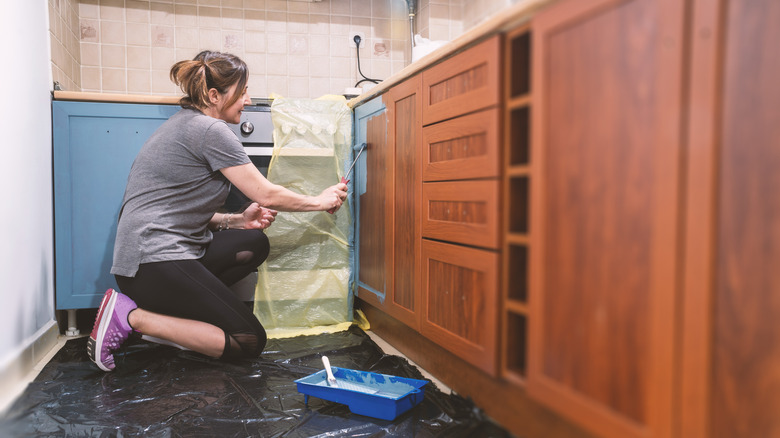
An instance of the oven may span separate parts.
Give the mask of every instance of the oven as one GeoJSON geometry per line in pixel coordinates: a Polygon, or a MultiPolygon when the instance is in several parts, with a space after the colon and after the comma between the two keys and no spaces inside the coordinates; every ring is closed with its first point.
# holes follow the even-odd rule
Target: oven
{"type": "MultiPolygon", "coordinates": [[[[271,159],[273,148],[273,125],[271,119],[271,99],[259,98],[253,98],[251,104],[244,107],[239,124],[228,124],[241,142],[253,164],[258,168],[263,175],[267,176],[268,167],[271,159]]],[[[224,207],[224,211],[235,212],[243,211],[251,201],[237,189],[231,186],[230,192],[224,207]]]]}

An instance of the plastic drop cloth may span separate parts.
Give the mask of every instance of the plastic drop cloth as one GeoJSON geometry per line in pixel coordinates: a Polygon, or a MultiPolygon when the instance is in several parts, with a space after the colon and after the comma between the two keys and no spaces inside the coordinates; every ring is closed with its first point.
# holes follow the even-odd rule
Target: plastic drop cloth
{"type": "Polygon", "coordinates": [[[117,368],[109,374],[100,370],[87,358],[85,337],[69,340],[5,413],[0,413],[0,436],[5,437],[297,437],[499,437],[510,437],[509,433],[489,420],[473,403],[456,395],[442,393],[432,382],[424,386],[424,401],[391,422],[351,413],[346,405],[310,397],[308,405],[304,405],[304,394],[298,393],[294,380],[321,371],[321,355],[326,354],[334,366],[419,379],[424,379],[418,369],[401,357],[387,355],[361,330],[354,326],[346,332],[270,340],[261,358],[231,362],[216,361],[191,352],[153,343],[140,343],[129,346],[124,354],[117,356],[117,368]]]}
{"type": "MultiPolygon", "coordinates": [[[[348,199],[335,215],[324,212],[279,212],[273,225],[266,230],[271,246],[270,257],[259,267],[254,312],[268,332],[269,337],[280,337],[298,334],[306,329],[341,324],[346,329],[352,316],[352,297],[349,289],[350,273],[350,246],[352,223],[351,204],[348,199]]],[[[342,96],[340,99],[303,99],[275,98],[271,107],[271,112],[274,129],[274,148],[267,176],[270,181],[302,194],[318,195],[326,188],[339,182],[349,165],[352,154],[352,125],[351,110],[342,96]]]]}

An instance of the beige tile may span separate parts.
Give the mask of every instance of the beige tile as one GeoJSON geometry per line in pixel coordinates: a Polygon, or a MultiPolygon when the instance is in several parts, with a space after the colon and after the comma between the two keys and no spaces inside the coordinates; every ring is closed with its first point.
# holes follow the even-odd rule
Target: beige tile
{"type": "Polygon", "coordinates": [[[151,66],[153,70],[169,70],[176,60],[174,54],[174,50],[170,48],[163,48],[155,47],[151,49],[151,66]]]}
{"type": "Polygon", "coordinates": [[[288,74],[288,68],[287,55],[283,55],[269,54],[266,59],[266,72],[268,75],[285,76],[288,74]]]}
{"type": "Polygon", "coordinates": [[[329,94],[341,94],[344,90],[332,90],[330,86],[330,78],[309,78],[309,93],[311,98],[317,98],[329,94]]]}
{"type": "Polygon", "coordinates": [[[183,60],[189,60],[194,58],[200,51],[199,49],[195,48],[176,48],[174,51],[174,58],[177,62],[183,60]]]}
{"type": "Polygon", "coordinates": [[[175,27],[175,48],[199,48],[199,33],[197,28],[193,27],[175,27]]]}
{"type": "Polygon", "coordinates": [[[142,69],[151,70],[151,49],[148,47],[139,47],[129,46],[127,49],[127,67],[134,69],[142,69]]]}
{"type": "Polygon", "coordinates": [[[308,42],[308,36],[302,35],[290,35],[288,38],[288,53],[291,55],[309,55],[308,42]]]}
{"type": "Polygon", "coordinates": [[[287,12],[292,13],[308,14],[310,11],[310,3],[305,2],[293,1],[287,1],[287,12]]]}
{"type": "Polygon", "coordinates": [[[100,69],[97,67],[81,66],[81,87],[83,91],[101,91],[101,82],[100,69]]]}
{"type": "Polygon", "coordinates": [[[201,5],[213,7],[217,7],[217,8],[221,6],[221,0],[198,0],[198,4],[201,5]]]}
{"type": "Polygon", "coordinates": [[[309,32],[308,26],[309,16],[306,14],[288,14],[287,27],[288,33],[293,34],[305,34],[309,32]]]}
{"type": "Polygon", "coordinates": [[[128,69],[127,74],[127,93],[151,93],[151,70],[140,70],[128,69]]]}
{"type": "MultiPolygon", "coordinates": [[[[394,40],[400,40],[398,39],[407,40],[410,38],[409,24],[407,21],[399,20],[392,20],[390,26],[390,38],[394,40]]],[[[419,33],[418,27],[415,28],[415,33],[419,33]]]]}
{"type": "Polygon", "coordinates": [[[377,39],[372,39],[371,42],[372,52],[371,54],[372,58],[376,58],[389,59],[391,51],[391,44],[389,40],[377,39]]]}
{"type": "Polygon", "coordinates": [[[174,4],[158,3],[154,2],[150,4],[150,20],[151,24],[166,26],[175,26],[174,4]]]}
{"type": "Polygon", "coordinates": [[[152,85],[151,90],[153,94],[171,95],[172,94],[177,95],[181,93],[176,86],[172,82],[169,77],[169,70],[152,70],[151,75],[152,85]]]}
{"type": "Polygon", "coordinates": [[[331,0],[329,1],[324,1],[311,3],[309,6],[309,14],[319,14],[330,15],[331,11],[330,3],[335,0],[331,0]]]}
{"type": "Polygon", "coordinates": [[[329,57],[325,56],[312,56],[308,57],[309,67],[309,75],[314,78],[325,78],[329,77],[330,73],[330,64],[329,57]]]}
{"type": "Polygon", "coordinates": [[[372,31],[371,26],[371,18],[352,17],[350,25],[350,31],[362,32],[366,37],[370,36],[372,31]]]}
{"type": "Polygon", "coordinates": [[[250,72],[250,76],[255,75],[264,75],[266,72],[266,54],[246,53],[242,59],[245,61],[250,72]]]}
{"type": "Polygon", "coordinates": [[[267,90],[268,94],[275,94],[280,95],[285,97],[289,97],[288,90],[288,80],[287,76],[281,76],[267,75],[267,90]]]}
{"type": "Polygon", "coordinates": [[[391,39],[391,24],[390,20],[386,19],[380,19],[372,18],[371,23],[371,27],[372,33],[366,35],[374,38],[385,39],[391,39]]]}
{"type": "Polygon", "coordinates": [[[370,64],[371,74],[365,71],[365,65],[361,62],[364,73],[371,78],[383,80],[391,76],[392,72],[392,67],[391,63],[389,59],[371,59],[370,64]]]}
{"type": "Polygon", "coordinates": [[[308,33],[314,35],[325,35],[329,34],[330,22],[330,16],[328,15],[312,14],[314,15],[309,15],[308,33]]]}
{"type": "Polygon", "coordinates": [[[99,30],[100,28],[99,21],[95,20],[91,20],[83,19],[80,23],[80,28],[79,33],[80,37],[80,41],[85,42],[99,42],[99,38],[100,34],[99,30]]]}
{"type": "Polygon", "coordinates": [[[242,9],[244,6],[244,1],[242,0],[221,0],[221,7],[223,8],[242,9]]]}
{"type": "Polygon", "coordinates": [[[169,26],[151,25],[151,47],[169,48],[173,48],[175,40],[175,27],[169,26]]]}
{"type": "Polygon", "coordinates": [[[245,34],[245,48],[246,52],[251,53],[266,53],[266,34],[261,32],[250,32],[246,31],[245,34]]]}
{"type": "Polygon", "coordinates": [[[126,20],[127,22],[150,23],[150,4],[148,1],[132,0],[125,0],[126,20]]]}
{"type": "Polygon", "coordinates": [[[219,8],[210,7],[206,7],[198,6],[198,26],[202,28],[219,28],[221,23],[221,16],[219,8]]]}
{"type": "Polygon", "coordinates": [[[222,29],[233,30],[239,30],[243,29],[244,20],[243,13],[242,9],[230,9],[222,8],[222,29]]]}
{"type": "Polygon", "coordinates": [[[221,50],[227,52],[235,54],[240,56],[240,52],[244,52],[244,37],[243,32],[239,31],[222,31],[222,39],[221,50]]]}
{"type": "Polygon", "coordinates": [[[309,79],[307,78],[290,77],[288,80],[288,96],[294,98],[311,98],[309,87],[309,79]]]}
{"type": "Polygon", "coordinates": [[[340,15],[349,16],[351,13],[351,0],[330,0],[331,7],[330,11],[331,15],[340,15]]]}
{"type": "Polygon", "coordinates": [[[348,36],[350,31],[350,18],[343,16],[331,16],[330,23],[330,32],[329,32],[332,37],[344,36],[348,36]]]}
{"type": "Polygon", "coordinates": [[[103,68],[101,69],[102,83],[102,92],[126,92],[126,87],[127,81],[125,69],[103,68]]]}
{"type": "Polygon", "coordinates": [[[98,0],[80,0],[78,6],[78,14],[81,19],[99,19],[100,15],[98,0]]]}
{"type": "Polygon", "coordinates": [[[331,57],[330,60],[330,76],[333,78],[343,78],[351,76],[352,69],[349,58],[331,57]]]}
{"type": "Polygon", "coordinates": [[[101,45],[101,67],[105,68],[109,67],[120,68],[126,68],[126,53],[125,46],[111,45],[101,45]]]}
{"type": "Polygon", "coordinates": [[[202,27],[199,31],[199,48],[202,50],[220,50],[222,43],[222,32],[218,29],[202,29],[202,27]]]}
{"type": "Polygon", "coordinates": [[[198,23],[197,11],[197,7],[193,5],[185,5],[178,4],[174,5],[175,23],[176,26],[189,27],[196,27],[198,23]]]}
{"type": "Polygon", "coordinates": [[[351,17],[371,17],[371,1],[365,0],[360,1],[353,1],[351,4],[351,17]]]}
{"type": "Polygon", "coordinates": [[[151,29],[149,23],[132,23],[128,22],[126,25],[127,37],[127,44],[130,46],[144,46],[148,47],[150,44],[150,37],[151,29]]]}
{"type": "Polygon", "coordinates": [[[244,0],[243,3],[243,8],[246,9],[265,10],[266,8],[265,0],[244,0]]]}
{"type": "Polygon", "coordinates": [[[287,11],[287,0],[266,0],[266,4],[265,8],[269,11],[287,11]]]}
{"type": "Polygon", "coordinates": [[[286,54],[288,49],[287,48],[287,41],[288,37],[286,34],[278,33],[270,33],[266,34],[267,42],[267,52],[270,54],[286,54]]]}
{"type": "Polygon", "coordinates": [[[450,29],[449,25],[441,25],[431,24],[429,31],[429,39],[436,41],[446,41],[450,40],[450,29]]]}
{"type": "Polygon", "coordinates": [[[317,36],[311,36],[309,39],[309,54],[316,56],[328,56],[330,53],[330,38],[317,36]]]}
{"type": "Polygon", "coordinates": [[[124,21],[125,17],[124,10],[124,0],[100,0],[99,7],[99,15],[101,20],[115,20],[124,21]]]}
{"type": "Polygon", "coordinates": [[[289,76],[294,77],[309,77],[309,58],[305,56],[290,56],[287,58],[288,68],[288,72],[289,76]]]}
{"type": "Polygon", "coordinates": [[[265,11],[244,10],[244,24],[243,24],[245,31],[262,31],[266,29],[265,11]]]}
{"type": "Polygon", "coordinates": [[[330,89],[336,91],[334,92],[342,91],[348,88],[354,87],[356,80],[353,78],[330,78],[330,89]]]}
{"type": "Polygon", "coordinates": [[[267,92],[266,74],[256,75],[251,73],[248,82],[248,88],[250,96],[255,97],[267,97],[269,93],[267,92]]]}
{"type": "Polygon", "coordinates": [[[122,45],[126,44],[125,31],[125,22],[101,20],[100,25],[100,42],[103,44],[118,44],[122,45]]]}
{"type": "Polygon", "coordinates": [[[390,18],[391,14],[391,2],[394,0],[371,0],[372,10],[372,18],[390,18]]]}
{"type": "Polygon", "coordinates": [[[270,11],[266,11],[266,32],[287,33],[287,12],[270,11]]]}
{"type": "Polygon", "coordinates": [[[331,56],[336,57],[348,57],[355,52],[347,43],[347,35],[343,36],[334,36],[330,38],[329,43],[329,52],[331,56]]]}

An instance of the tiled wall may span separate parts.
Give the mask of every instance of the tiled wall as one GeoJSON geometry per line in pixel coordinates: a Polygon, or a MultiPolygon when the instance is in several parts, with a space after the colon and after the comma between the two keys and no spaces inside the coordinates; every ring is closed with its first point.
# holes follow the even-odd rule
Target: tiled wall
{"type": "Polygon", "coordinates": [[[509,5],[520,2],[524,0],[418,0],[418,11],[416,19],[416,33],[432,40],[440,40],[451,41],[460,35],[509,5]]]}
{"type": "MultiPolygon", "coordinates": [[[[175,61],[191,58],[202,49],[229,51],[242,57],[250,67],[250,95],[262,98],[273,93],[290,97],[316,97],[330,93],[339,94],[359,80],[354,46],[350,47],[349,32],[361,32],[367,37],[360,50],[361,71],[370,78],[383,79],[405,67],[410,59],[408,18],[405,0],[326,0],[311,2],[280,0],[49,0],[53,78],[66,90],[165,95],[180,95],[168,76],[170,67],[175,61]]],[[[506,6],[524,0],[418,0],[415,31],[433,40],[451,40],[506,6]]]]}
{"type": "Polygon", "coordinates": [[[272,0],[81,0],[79,4],[82,91],[93,91],[163,95],[179,93],[168,77],[170,67],[175,61],[191,58],[202,49],[227,51],[242,57],[250,68],[250,94],[255,97],[268,96],[271,92],[290,97],[316,97],[330,93],[339,94],[358,81],[355,50],[349,43],[349,32],[362,32],[367,39],[361,45],[361,69],[368,77],[382,79],[403,68],[409,58],[407,17],[402,0],[326,0],[311,3],[298,1],[272,0]]]}
{"type": "Polygon", "coordinates": [[[79,31],[78,0],[48,0],[51,55],[51,64],[53,80],[60,83],[63,88],[70,90],[81,90],[81,67],[79,41],[79,31]]]}

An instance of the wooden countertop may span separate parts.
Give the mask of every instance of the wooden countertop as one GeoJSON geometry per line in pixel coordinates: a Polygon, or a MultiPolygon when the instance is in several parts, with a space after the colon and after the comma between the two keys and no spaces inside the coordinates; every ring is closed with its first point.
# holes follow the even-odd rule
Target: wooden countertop
{"type": "MultiPolygon", "coordinates": [[[[374,97],[383,93],[392,86],[470,46],[494,35],[511,29],[528,21],[534,13],[544,6],[556,0],[522,0],[517,3],[502,10],[498,13],[463,34],[384,80],[366,92],[352,99],[347,103],[351,107],[355,107],[374,97]]],[[[178,104],[180,96],[139,95],[92,92],[80,92],[55,90],[53,94],[55,100],[66,100],[123,103],[166,104],[178,104]]]]}

